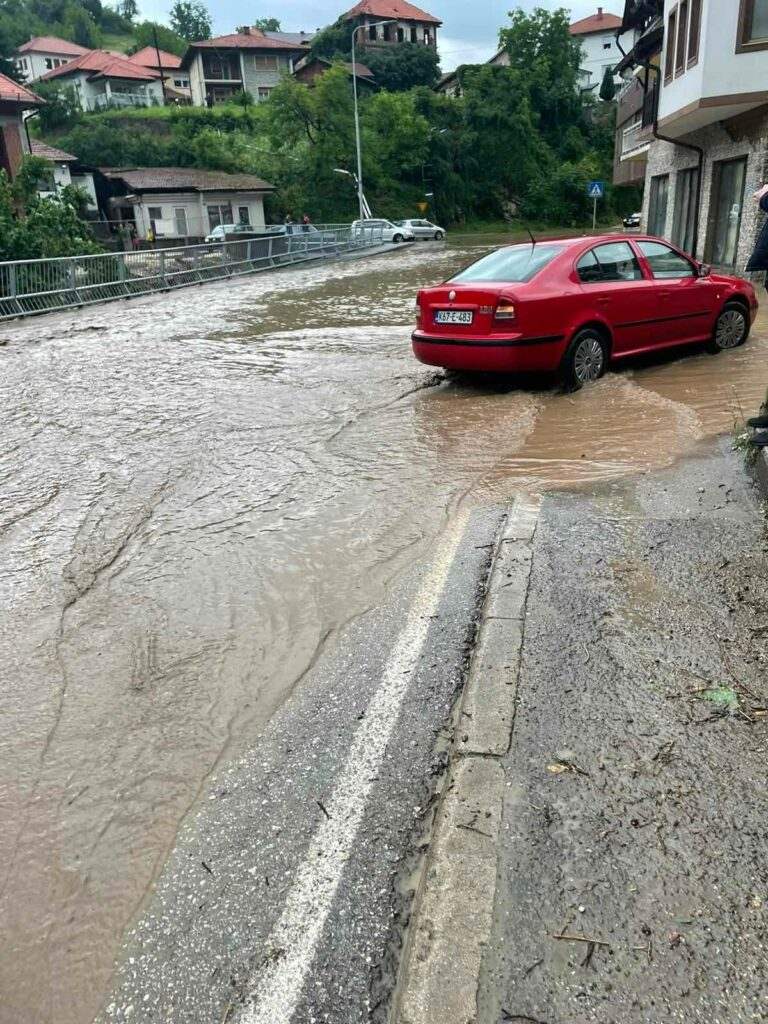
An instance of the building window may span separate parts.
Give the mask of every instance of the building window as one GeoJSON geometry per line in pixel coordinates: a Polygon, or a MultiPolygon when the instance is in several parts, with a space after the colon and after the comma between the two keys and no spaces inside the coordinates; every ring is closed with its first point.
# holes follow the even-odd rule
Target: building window
{"type": "Polygon", "coordinates": [[[429,46],[431,43],[431,38],[429,30],[425,28],[423,39],[425,45],[429,46]]]}
{"type": "Polygon", "coordinates": [[[668,23],[666,45],[665,70],[665,82],[671,81],[673,76],[677,35],[677,8],[669,14],[668,23]]]}
{"type": "Polygon", "coordinates": [[[418,42],[418,37],[417,28],[413,25],[410,30],[410,40],[413,44],[418,42]]]}
{"type": "Polygon", "coordinates": [[[389,42],[391,38],[391,32],[390,34],[391,25],[387,24],[382,26],[382,38],[384,42],[389,42]]]}
{"type": "Polygon", "coordinates": [[[405,31],[403,27],[399,26],[397,30],[397,39],[398,43],[403,43],[405,40],[405,31]]]}
{"type": "Polygon", "coordinates": [[[681,74],[685,71],[686,57],[686,48],[688,29],[689,0],[682,0],[677,10],[678,18],[676,47],[675,70],[676,76],[681,74]]]}
{"type": "Polygon", "coordinates": [[[612,42],[608,41],[603,43],[603,49],[606,50],[610,50],[611,48],[611,43],[612,42]]]}
{"type": "Polygon", "coordinates": [[[279,60],[278,56],[270,54],[258,54],[253,57],[254,66],[258,69],[267,70],[277,70],[279,67],[279,60]]]}
{"type": "Polygon", "coordinates": [[[148,207],[147,211],[149,219],[152,223],[153,231],[155,226],[155,222],[163,220],[163,213],[162,208],[158,207],[148,207]]]}
{"type": "Polygon", "coordinates": [[[716,162],[713,169],[713,198],[710,205],[706,254],[706,260],[719,267],[731,269],[736,266],[746,179],[747,157],[732,160],[716,162]]]}
{"type": "Polygon", "coordinates": [[[694,256],[693,249],[694,242],[697,199],[699,184],[699,168],[690,168],[677,172],[673,224],[671,240],[680,248],[694,256]]]}
{"type": "Polygon", "coordinates": [[[736,52],[742,52],[746,50],[768,48],[768,0],[740,0],[737,45],[736,52]]]}
{"type": "Polygon", "coordinates": [[[242,206],[238,208],[238,213],[239,223],[243,225],[250,225],[250,214],[248,206],[242,206]]]}
{"type": "Polygon", "coordinates": [[[257,98],[258,102],[266,102],[269,98],[272,91],[272,87],[267,87],[259,86],[257,93],[257,98]]]}
{"type": "Polygon", "coordinates": [[[53,63],[52,58],[45,58],[45,66],[47,70],[52,70],[53,68],[53,63]]]}
{"type": "Polygon", "coordinates": [[[368,31],[368,36],[370,41],[377,41],[377,25],[370,25],[368,31]]]}
{"type": "Polygon", "coordinates": [[[669,175],[659,175],[651,178],[648,221],[648,234],[663,236],[666,227],[669,175]]]}
{"type": "Polygon", "coordinates": [[[174,211],[174,216],[176,228],[176,233],[178,237],[187,237],[188,235],[187,212],[185,208],[176,208],[174,211]]]}
{"type": "Polygon", "coordinates": [[[699,55],[701,22],[701,6],[702,0],[691,0],[690,13],[687,66],[692,67],[697,63],[699,55]]]}
{"type": "Polygon", "coordinates": [[[221,224],[229,225],[233,223],[232,217],[233,217],[231,204],[221,204],[219,205],[209,205],[207,209],[210,227],[211,232],[221,224]]]}

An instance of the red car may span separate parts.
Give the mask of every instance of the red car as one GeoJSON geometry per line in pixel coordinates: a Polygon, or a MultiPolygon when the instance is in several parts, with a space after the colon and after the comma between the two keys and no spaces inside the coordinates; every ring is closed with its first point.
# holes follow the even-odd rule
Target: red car
{"type": "Polygon", "coordinates": [[[559,374],[567,385],[577,388],[602,376],[612,359],[689,343],[705,343],[713,353],[744,344],[759,307],[752,284],[740,278],[718,274],[660,238],[612,235],[511,245],[484,256],[441,286],[420,290],[417,300],[417,327],[412,337],[414,354],[423,363],[457,370],[507,373],[548,372],[559,374]]]}

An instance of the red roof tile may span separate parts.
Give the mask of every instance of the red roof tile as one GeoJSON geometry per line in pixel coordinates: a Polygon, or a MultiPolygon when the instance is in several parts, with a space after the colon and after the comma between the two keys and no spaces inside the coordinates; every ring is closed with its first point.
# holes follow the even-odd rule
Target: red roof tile
{"type": "Polygon", "coordinates": [[[18,48],[18,53],[33,52],[38,52],[55,55],[68,56],[80,56],[90,51],[86,48],[75,43],[52,36],[38,36],[32,38],[18,48]]]}
{"type": "Polygon", "coordinates": [[[621,27],[623,19],[609,12],[604,12],[602,8],[598,8],[598,13],[573,23],[569,26],[570,35],[583,35],[606,31],[613,31],[621,27]]]}
{"type": "Polygon", "coordinates": [[[0,74],[0,102],[11,103],[16,103],[23,107],[40,106],[44,104],[43,100],[33,92],[4,75],[0,74]]]}
{"type": "Polygon", "coordinates": [[[342,17],[347,20],[363,15],[369,15],[386,19],[398,19],[425,22],[437,25],[443,25],[441,20],[404,0],[361,0],[342,17]]]}
{"type": "Polygon", "coordinates": [[[266,36],[260,30],[253,28],[247,33],[241,32],[192,43],[190,43],[190,50],[201,48],[265,49],[273,49],[285,51],[302,52],[306,47],[266,36]]]}
{"type": "Polygon", "coordinates": [[[145,81],[152,81],[160,78],[159,72],[132,62],[124,56],[120,57],[106,51],[98,50],[88,51],[82,56],[48,72],[42,77],[43,81],[79,72],[89,73],[91,77],[107,77],[145,81]]]}
{"type": "MultiPolygon", "coordinates": [[[[159,68],[156,48],[152,46],[147,46],[127,58],[133,63],[139,64],[144,67],[155,68],[159,68]]],[[[182,62],[182,58],[174,54],[160,50],[160,58],[163,69],[172,69],[179,68],[182,62]]]]}

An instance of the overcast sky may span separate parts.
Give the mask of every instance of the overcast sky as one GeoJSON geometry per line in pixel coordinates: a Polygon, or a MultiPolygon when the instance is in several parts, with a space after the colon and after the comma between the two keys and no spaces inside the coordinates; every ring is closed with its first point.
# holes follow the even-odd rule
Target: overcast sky
{"type": "MultiPolygon", "coordinates": [[[[416,4],[442,20],[444,24],[438,40],[443,71],[450,71],[458,64],[485,60],[495,53],[499,28],[508,23],[508,11],[517,5],[528,11],[537,6],[553,9],[563,6],[570,10],[574,20],[596,13],[598,3],[591,0],[571,0],[570,4],[551,0],[522,0],[517,4],[509,0],[427,0],[416,4]]],[[[214,31],[219,34],[233,31],[236,25],[248,23],[262,16],[279,16],[285,31],[312,30],[334,21],[339,14],[353,5],[354,0],[285,0],[214,0],[207,5],[214,14],[214,31]]],[[[143,17],[166,21],[173,0],[139,0],[143,17]]],[[[617,13],[623,8],[623,0],[603,0],[604,10],[617,13]]]]}

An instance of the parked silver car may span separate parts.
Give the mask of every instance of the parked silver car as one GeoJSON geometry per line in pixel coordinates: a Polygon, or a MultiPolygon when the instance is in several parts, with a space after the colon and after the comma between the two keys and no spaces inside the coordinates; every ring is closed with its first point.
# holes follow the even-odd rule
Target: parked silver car
{"type": "Polygon", "coordinates": [[[410,231],[416,239],[425,239],[442,240],[446,235],[445,229],[425,219],[408,219],[395,221],[396,225],[410,231]]]}
{"type": "Polygon", "coordinates": [[[413,241],[415,237],[413,231],[400,225],[385,219],[365,219],[354,221],[351,226],[352,236],[372,240],[380,240],[386,242],[400,243],[406,241],[413,241]]]}

